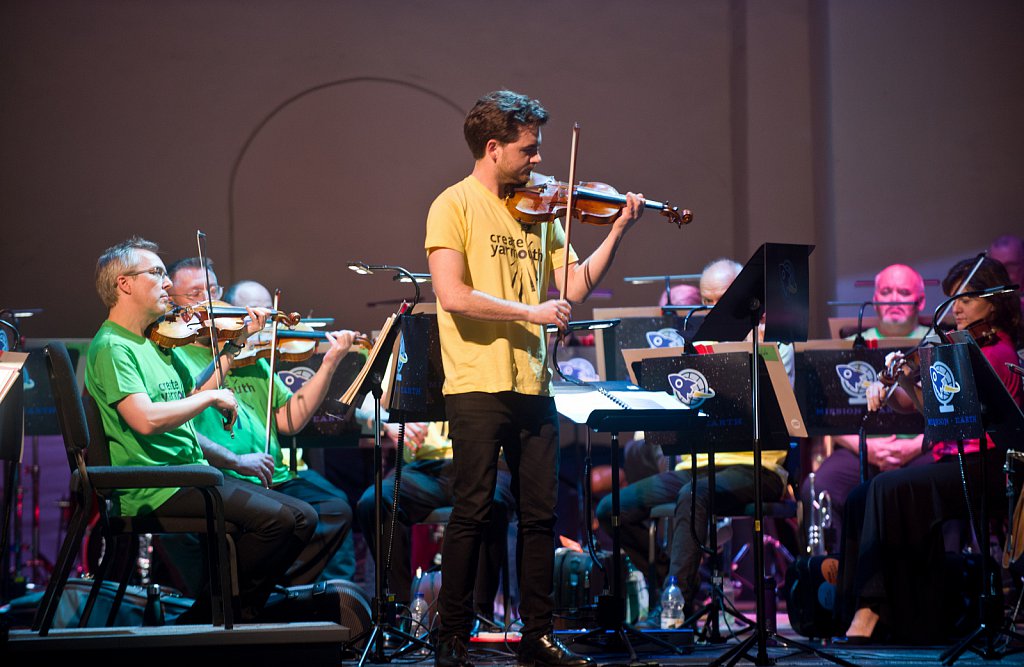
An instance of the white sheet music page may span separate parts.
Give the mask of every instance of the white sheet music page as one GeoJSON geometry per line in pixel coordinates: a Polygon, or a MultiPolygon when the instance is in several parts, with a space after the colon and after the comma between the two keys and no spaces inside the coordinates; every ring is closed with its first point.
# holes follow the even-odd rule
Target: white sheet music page
{"type": "Polygon", "coordinates": [[[27,353],[4,351],[0,351],[0,400],[2,400],[14,384],[21,376],[20,372],[28,357],[27,353]]]}
{"type": "Polygon", "coordinates": [[[610,391],[605,394],[590,386],[556,385],[554,397],[557,411],[564,417],[575,423],[581,424],[587,422],[592,412],[596,410],[655,409],[689,410],[689,408],[680,402],[672,395],[662,392],[645,391],[631,385],[625,390],[610,391]]]}

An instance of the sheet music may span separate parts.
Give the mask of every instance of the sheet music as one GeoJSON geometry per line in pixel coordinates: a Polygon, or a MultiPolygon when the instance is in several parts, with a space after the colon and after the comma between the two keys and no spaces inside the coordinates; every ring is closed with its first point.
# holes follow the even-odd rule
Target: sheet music
{"type": "Polygon", "coordinates": [[[28,357],[27,353],[4,351],[0,353],[0,400],[2,400],[10,390],[14,383],[21,378],[21,369],[24,365],[28,357]]]}
{"type": "MultiPolygon", "coordinates": [[[[368,375],[382,353],[390,332],[398,318],[398,314],[392,314],[384,323],[378,336],[368,354],[366,362],[339,401],[346,406],[351,406],[355,405],[368,375]]],[[[386,353],[390,356],[390,348],[386,353]]]]}
{"type": "Polygon", "coordinates": [[[567,387],[556,386],[555,397],[556,408],[560,414],[575,423],[586,423],[591,413],[596,410],[624,410],[623,404],[630,409],[644,410],[651,409],[687,410],[688,408],[673,396],[663,392],[655,392],[639,390],[609,391],[610,397],[592,387],[577,387],[571,385],[567,387]]]}

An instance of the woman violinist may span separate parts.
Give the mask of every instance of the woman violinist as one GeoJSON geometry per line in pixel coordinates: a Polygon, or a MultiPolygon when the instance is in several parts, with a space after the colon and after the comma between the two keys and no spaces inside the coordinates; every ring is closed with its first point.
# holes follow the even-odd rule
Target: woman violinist
{"type": "MultiPolygon", "coordinates": [[[[963,471],[971,493],[972,513],[967,506],[956,441],[932,443],[933,464],[884,472],[854,490],[848,499],[841,565],[841,593],[849,641],[857,643],[891,640],[912,643],[941,643],[954,637],[948,612],[950,606],[942,594],[950,592],[949,575],[944,569],[944,544],[942,524],[949,519],[969,520],[977,514],[981,440],[964,440],[963,471]]],[[[971,329],[981,350],[1017,404],[1024,405],[1021,379],[1006,368],[1005,362],[1016,362],[1016,334],[1021,316],[1018,298],[1014,292],[982,298],[967,296],[957,298],[952,308],[957,330],[971,329]]],[[[1005,285],[1010,281],[1001,264],[985,257],[964,288],[960,289],[976,260],[959,261],[942,282],[947,295],[1005,285]]],[[[909,411],[920,399],[907,394],[905,387],[919,394],[920,388],[904,381],[889,400],[895,410],[909,411]]],[[[882,383],[875,383],[867,390],[868,410],[878,411],[889,391],[882,383]]],[[[1003,507],[1002,493],[997,484],[988,484],[988,507],[1003,507]]],[[[999,472],[998,456],[988,456],[988,479],[996,479],[999,472]]],[[[986,437],[986,448],[993,447],[986,437]]],[[[900,372],[911,373],[907,366],[900,372]]]]}

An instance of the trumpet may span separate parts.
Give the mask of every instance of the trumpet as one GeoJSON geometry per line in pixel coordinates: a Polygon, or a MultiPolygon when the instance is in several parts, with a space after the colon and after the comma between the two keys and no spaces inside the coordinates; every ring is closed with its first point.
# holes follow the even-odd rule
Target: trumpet
{"type": "Polygon", "coordinates": [[[807,533],[807,554],[814,556],[823,555],[827,553],[825,542],[825,531],[832,526],[832,505],[830,495],[826,489],[816,494],[814,473],[810,473],[808,477],[810,504],[810,509],[807,533]]]}

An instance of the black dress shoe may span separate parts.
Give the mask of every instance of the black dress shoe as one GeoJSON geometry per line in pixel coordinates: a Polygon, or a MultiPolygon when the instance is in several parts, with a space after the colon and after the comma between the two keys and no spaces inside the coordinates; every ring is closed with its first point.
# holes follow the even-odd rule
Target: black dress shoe
{"type": "Polygon", "coordinates": [[[595,664],[591,659],[571,652],[561,641],[549,633],[537,639],[528,639],[524,638],[521,642],[518,654],[518,663],[527,667],[587,667],[595,664]]]}
{"type": "Polygon", "coordinates": [[[459,636],[447,639],[439,639],[437,645],[435,653],[435,667],[473,667],[473,663],[469,659],[468,653],[464,641],[459,636]]]}

